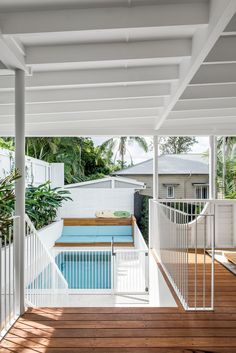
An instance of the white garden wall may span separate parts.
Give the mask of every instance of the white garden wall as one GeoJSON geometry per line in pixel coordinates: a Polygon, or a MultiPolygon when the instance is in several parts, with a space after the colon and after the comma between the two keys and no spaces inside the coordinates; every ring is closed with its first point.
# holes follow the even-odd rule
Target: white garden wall
{"type": "MultiPolygon", "coordinates": [[[[26,168],[26,185],[30,185],[37,186],[44,183],[49,180],[51,181],[51,187],[64,187],[64,163],[48,163],[44,161],[30,157],[26,156],[25,158],[26,168]]],[[[0,178],[3,178],[9,174],[14,167],[14,152],[6,149],[0,149],[0,178]]]]}
{"type": "MultiPolygon", "coordinates": [[[[216,200],[211,202],[210,202],[204,214],[215,214],[215,247],[218,248],[236,247],[236,200],[216,200]]],[[[191,239],[191,243],[194,247],[195,241],[196,229],[197,229],[198,246],[203,248],[204,233],[204,229],[206,232],[206,237],[207,235],[206,245],[210,247],[211,241],[209,238],[212,233],[210,229],[212,226],[211,218],[208,216],[205,225],[204,222],[205,222],[204,217],[199,216],[196,228],[196,221],[191,222],[189,225],[189,232],[191,239]]]]}
{"type": "Polygon", "coordinates": [[[38,232],[40,240],[42,241],[48,250],[49,250],[53,247],[56,240],[61,236],[63,227],[63,220],[59,220],[61,221],[56,221],[49,225],[44,227],[40,230],[38,232]]]}
{"type": "Polygon", "coordinates": [[[71,193],[70,197],[74,200],[65,202],[63,206],[60,210],[60,216],[63,218],[79,218],[94,217],[96,211],[103,210],[123,210],[128,211],[133,214],[134,210],[134,189],[113,189],[91,188],[93,189],[85,188],[80,188],[72,189],[68,189],[71,193]]]}

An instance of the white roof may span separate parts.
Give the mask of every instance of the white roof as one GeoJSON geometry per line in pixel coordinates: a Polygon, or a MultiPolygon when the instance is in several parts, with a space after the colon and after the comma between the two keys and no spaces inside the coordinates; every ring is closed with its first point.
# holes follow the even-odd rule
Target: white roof
{"type": "Polygon", "coordinates": [[[114,184],[115,189],[117,185],[116,182],[119,183],[128,185],[126,187],[126,188],[131,187],[129,188],[140,189],[144,189],[146,188],[145,183],[137,181],[137,180],[129,178],[125,178],[114,176],[109,176],[99,179],[91,180],[83,182],[76,183],[65,185],[64,187],[69,189],[73,188],[86,187],[88,188],[92,186],[92,185],[101,184],[108,182],[111,182],[111,188],[114,184]]]}
{"type": "MultiPolygon", "coordinates": [[[[204,157],[200,154],[175,154],[177,155],[171,154],[173,155],[163,155],[159,156],[158,161],[158,174],[209,174],[208,158],[204,157]]],[[[122,175],[148,175],[153,174],[153,158],[145,161],[125,169],[116,172],[113,174],[122,175]]]]}
{"type": "Polygon", "coordinates": [[[179,135],[236,134],[236,0],[23,0],[0,0],[0,127],[1,135],[14,135],[14,78],[12,70],[19,68],[26,71],[26,132],[27,136],[124,135],[179,135]]]}

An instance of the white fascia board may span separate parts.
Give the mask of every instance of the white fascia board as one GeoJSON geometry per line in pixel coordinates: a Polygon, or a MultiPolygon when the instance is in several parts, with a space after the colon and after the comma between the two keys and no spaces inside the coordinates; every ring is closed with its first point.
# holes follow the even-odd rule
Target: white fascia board
{"type": "MultiPolygon", "coordinates": [[[[179,65],[161,65],[159,66],[137,67],[99,69],[87,70],[72,70],[44,72],[33,72],[32,76],[26,78],[26,87],[33,89],[44,89],[70,88],[89,85],[99,85],[129,83],[156,82],[164,82],[178,79],[179,69],[179,65]]],[[[0,89],[14,89],[14,77],[10,76],[3,76],[0,81],[0,89]]]]}
{"type": "Polygon", "coordinates": [[[95,30],[93,31],[106,30],[111,30],[127,28],[157,27],[181,25],[206,24],[208,21],[208,2],[191,1],[191,3],[184,3],[135,6],[118,6],[90,8],[64,9],[59,10],[53,9],[48,9],[44,11],[28,11],[6,12],[0,14],[0,23],[5,34],[13,34],[55,32],[95,30]]]}
{"type": "Polygon", "coordinates": [[[173,91],[161,113],[159,119],[157,119],[156,130],[158,130],[161,126],[169,114],[189,83],[192,79],[210,51],[233,16],[236,10],[236,2],[233,0],[224,0],[222,1],[211,2],[211,6],[209,19],[209,23],[207,28],[197,30],[193,38],[193,43],[191,59],[187,61],[184,59],[180,68],[180,79],[178,84],[174,87],[173,91]]]}
{"type": "Polygon", "coordinates": [[[26,61],[28,65],[39,65],[73,63],[75,62],[80,63],[85,63],[90,62],[94,63],[101,62],[109,62],[123,60],[130,60],[135,62],[139,60],[147,59],[187,57],[190,57],[192,44],[191,43],[191,39],[187,38],[181,39],[169,39],[120,43],[80,44],[44,46],[35,46],[27,47],[26,52],[26,61]]]}

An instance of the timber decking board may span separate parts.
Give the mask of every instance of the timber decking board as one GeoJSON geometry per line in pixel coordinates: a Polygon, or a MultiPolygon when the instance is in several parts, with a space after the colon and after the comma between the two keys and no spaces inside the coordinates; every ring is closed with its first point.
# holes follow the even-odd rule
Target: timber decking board
{"type": "Polygon", "coordinates": [[[152,308],[148,307],[124,308],[47,308],[29,309],[14,325],[2,341],[0,347],[0,353],[115,353],[209,353],[236,353],[236,302],[235,298],[236,286],[235,276],[222,266],[216,262],[215,267],[215,312],[185,312],[182,307],[170,308],[152,308]]]}
{"type": "Polygon", "coordinates": [[[235,265],[236,265],[236,252],[224,252],[224,254],[228,261],[229,261],[235,265]]]}
{"type": "Polygon", "coordinates": [[[133,217],[128,217],[130,218],[64,218],[64,226],[84,226],[101,225],[99,226],[112,225],[116,226],[119,225],[132,225],[133,219],[133,217]]]}

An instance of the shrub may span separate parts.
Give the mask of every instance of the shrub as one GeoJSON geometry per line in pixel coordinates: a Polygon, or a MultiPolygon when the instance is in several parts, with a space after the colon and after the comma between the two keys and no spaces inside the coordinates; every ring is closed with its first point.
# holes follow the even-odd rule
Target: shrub
{"type": "Polygon", "coordinates": [[[71,200],[69,196],[70,192],[68,190],[64,190],[59,188],[50,188],[50,182],[45,182],[47,183],[42,184],[37,187],[32,186],[27,188],[26,193],[26,212],[29,217],[34,224],[35,228],[39,229],[55,220],[57,214],[57,210],[61,207],[64,201],[71,200]]]}
{"type": "Polygon", "coordinates": [[[147,245],[148,245],[149,237],[149,199],[152,198],[146,195],[143,197],[142,206],[141,217],[138,225],[139,225],[140,230],[147,245]]]}
{"type": "Polygon", "coordinates": [[[14,185],[15,181],[20,178],[20,174],[18,170],[14,170],[11,174],[2,179],[0,179],[0,232],[4,234],[8,234],[8,228],[11,223],[11,217],[13,216],[15,200],[14,185]]]}

